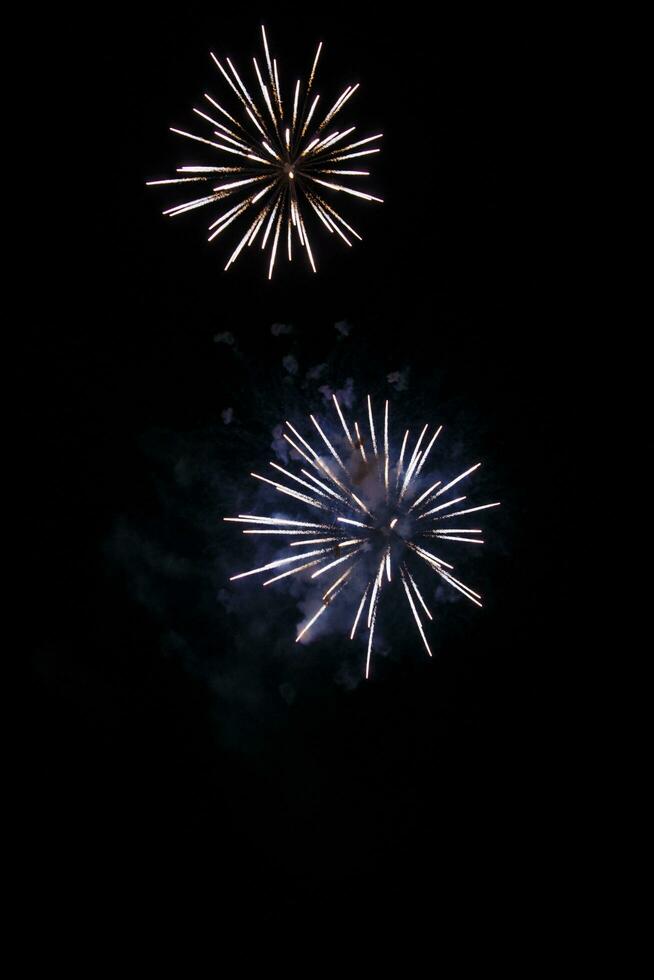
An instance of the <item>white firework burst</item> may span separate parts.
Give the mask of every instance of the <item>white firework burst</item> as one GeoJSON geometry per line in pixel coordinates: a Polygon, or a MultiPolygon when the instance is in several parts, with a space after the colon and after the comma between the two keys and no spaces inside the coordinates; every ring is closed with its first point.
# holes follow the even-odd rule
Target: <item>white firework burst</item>
{"type": "Polygon", "coordinates": [[[442,581],[481,608],[482,596],[453,575],[454,566],[431,550],[440,540],[475,546],[483,545],[482,528],[466,526],[471,515],[499,506],[499,502],[466,506],[467,496],[460,494],[460,485],[482,465],[478,462],[450,479],[432,481],[421,475],[443,427],[424,426],[410,450],[411,434],[406,429],[398,455],[391,450],[389,431],[389,404],[386,400],[382,426],[377,434],[371,398],[367,397],[368,440],[363,437],[357,420],[351,429],[335,394],[333,404],[342,430],[328,433],[313,414],[309,417],[325,449],[320,455],[290,422],[285,422],[284,438],[299,459],[294,472],[272,461],[273,479],[254,473],[250,475],[320,513],[311,521],[242,514],[224,520],[248,525],[243,534],[291,537],[288,554],[264,565],[232,576],[231,581],[264,574],[264,587],[297,574],[314,580],[333,570],[335,577],[323,594],[315,612],[302,627],[295,642],[304,637],[344,589],[357,585],[362,591],[349,636],[354,639],[360,624],[368,631],[365,676],[369,677],[376,616],[382,594],[398,577],[426,651],[432,657],[423,618],[432,621],[432,615],[415,579],[424,565],[442,581]]]}
{"type": "Polygon", "coordinates": [[[319,43],[307,81],[296,80],[290,99],[282,98],[279,63],[270,54],[266,33],[262,25],[264,56],[262,68],[254,57],[254,97],[229,57],[223,63],[211,52],[211,56],[239,105],[230,112],[206,92],[206,112],[194,107],[194,111],[211,129],[211,138],[175,128],[171,132],[215,150],[228,165],[187,165],[177,168],[178,178],[148,181],[148,185],[209,184],[208,193],[166,209],[164,215],[175,216],[229,199],[238,201],[220,212],[209,227],[211,242],[243,215],[251,220],[228,260],[225,269],[234,263],[245,247],[258,246],[264,251],[268,245],[268,279],[272,278],[277,255],[283,250],[291,262],[294,244],[306,253],[311,268],[316,271],[305,215],[309,212],[332,234],[338,235],[348,246],[361,237],[334,206],[333,197],[344,194],[368,201],[383,203],[381,199],[351,186],[370,174],[350,162],[380,152],[373,144],[381,138],[381,133],[359,139],[351,137],[357,127],[335,128],[331,124],[360,86],[349,84],[324,114],[320,108],[320,95],[313,88],[323,44],[319,43]]]}

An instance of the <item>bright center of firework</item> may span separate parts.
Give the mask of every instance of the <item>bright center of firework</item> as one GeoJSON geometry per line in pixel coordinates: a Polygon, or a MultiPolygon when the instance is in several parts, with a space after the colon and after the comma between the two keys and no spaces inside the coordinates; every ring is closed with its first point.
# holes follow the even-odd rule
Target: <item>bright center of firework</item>
{"type": "Polygon", "coordinates": [[[383,504],[377,506],[374,511],[375,521],[375,529],[372,533],[379,540],[384,539],[387,543],[402,542],[405,536],[409,537],[411,534],[407,534],[409,522],[405,518],[401,519],[394,507],[389,507],[383,504]]]}
{"type": "Polygon", "coordinates": [[[310,418],[326,449],[319,453],[290,422],[286,422],[289,432],[284,434],[296,472],[271,462],[275,479],[251,474],[289,498],[311,508],[310,520],[242,514],[230,520],[251,525],[243,533],[288,537],[289,555],[233,576],[233,580],[260,573],[272,572],[263,586],[303,573],[312,581],[333,570],[334,579],[322,593],[317,610],[295,638],[298,642],[346,587],[356,597],[357,609],[350,636],[353,640],[360,620],[369,633],[365,676],[369,676],[372,642],[380,596],[391,583],[399,579],[426,650],[431,655],[421,616],[433,619],[416,579],[425,565],[443,581],[479,607],[481,596],[453,575],[454,564],[430,549],[448,549],[452,542],[481,546],[481,528],[469,527],[467,515],[495,507],[497,503],[466,507],[458,485],[482,464],[477,463],[456,476],[437,479],[422,473],[442,426],[429,435],[427,424],[413,443],[407,430],[398,453],[390,442],[388,401],[381,431],[376,429],[370,397],[367,403],[370,441],[364,441],[357,420],[352,434],[335,395],[333,399],[343,433],[326,431],[312,414],[310,418]]]}

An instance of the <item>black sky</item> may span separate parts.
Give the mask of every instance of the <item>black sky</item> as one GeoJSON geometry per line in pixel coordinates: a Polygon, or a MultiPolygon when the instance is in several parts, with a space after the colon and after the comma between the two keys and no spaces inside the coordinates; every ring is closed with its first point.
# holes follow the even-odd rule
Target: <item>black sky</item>
{"type": "Polygon", "coordinates": [[[565,591],[558,576],[559,427],[565,413],[566,352],[574,343],[574,325],[560,295],[564,230],[557,216],[553,175],[566,151],[555,120],[560,93],[548,35],[539,20],[439,16],[428,27],[415,12],[391,17],[331,5],[302,15],[278,5],[263,17],[281,64],[302,70],[319,39],[325,40],[323,87],[335,96],[352,79],[362,81],[351,114],[362,130],[386,134],[371,180],[386,204],[350,208],[365,241],[350,250],[316,233],[319,274],[295,267],[268,283],[258,256],[222,273],[228,243],[207,244],[202,212],[169,222],[159,214],[170,198],[143,184],[181,164],[186,148],[167,128],[187,125],[203,91],[223,92],[208,52],[212,48],[245,63],[258,44],[259,12],[204,9],[192,4],[176,15],[115,16],[83,47],[68,42],[56,78],[58,110],[51,115],[58,155],[61,237],[50,237],[42,257],[48,314],[34,332],[31,359],[40,374],[36,404],[44,496],[37,545],[31,700],[39,806],[50,816],[41,844],[47,861],[83,862],[88,880],[107,881],[121,868],[146,879],[194,870],[215,883],[215,899],[247,895],[266,915],[338,899],[348,908],[392,882],[409,891],[434,874],[460,883],[508,879],[525,888],[543,873],[553,816],[547,794],[560,721],[552,705],[552,673],[563,669],[553,612],[565,591]],[[346,686],[333,680],[340,644],[304,648],[300,665],[284,654],[296,624],[271,611],[270,633],[251,649],[248,616],[266,621],[266,604],[258,595],[233,607],[217,599],[229,549],[242,544],[219,525],[256,460],[268,460],[272,428],[291,409],[304,416],[321,399],[305,372],[324,362],[328,382],[392,397],[411,416],[430,413],[487,465],[484,487],[505,503],[490,545],[474,571],[490,601],[483,613],[456,605],[445,611],[438,657],[427,663],[413,631],[368,685],[346,686]],[[387,382],[388,373],[408,370],[408,388],[399,395],[387,382]],[[273,337],[272,323],[292,324],[293,333],[273,337]],[[282,362],[290,353],[300,365],[292,378],[282,362]],[[333,328],[339,320],[352,326],[347,338],[333,328]],[[216,342],[227,331],[235,344],[216,342]]]}

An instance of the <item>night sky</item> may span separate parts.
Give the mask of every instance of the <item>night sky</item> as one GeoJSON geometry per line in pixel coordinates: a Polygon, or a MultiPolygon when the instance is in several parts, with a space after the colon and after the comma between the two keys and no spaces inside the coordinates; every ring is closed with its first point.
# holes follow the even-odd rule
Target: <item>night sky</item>
{"type": "Polygon", "coordinates": [[[563,586],[556,573],[563,363],[571,341],[572,318],[556,298],[561,238],[551,200],[553,158],[564,149],[551,141],[554,86],[540,23],[436,19],[433,27],[325,6],[300,15],[277,4],[263,18],[287,85],[311,61],[317,40],[325,41],[318,90],[333,101],[348,82],[362,81],[348,114],[360,137],[383,130],[382,153],[371,159],[369,188],[385,205],[345,202],[343,212],[365,237],[351,249],[313,226],[317,276],[297,258],[267,282],[260,251],[221,271],[239,233],[207,245],[208,214],[199,211],[170,221],[160,213],[182,197],[144,184],[186,162],[212,162],[167,129],[170,125],[202,132],[191,117],[205,90],[229,102],[208,50],[246,64],[259,47],[260,10],[248,7],[234,15],[190,4],[180,13],[109,22],[84,50],[75,48],[60,66],[58,193],[66,202],[66,243],[49,237],[43,261],[53,285],[29,355],[40,376],[37,411],[43,491],[36,548],[30,696],[38,809],[48,818],[39,838],[44,862],[101,889],[116,878],[166,890],[174,876],[199,876],[220,902],[270,918],[338,906],[344,922],[363,907],[384,921],[429,883],[432,897],[493,895],[500,882],[522,896],[540,876],[551,848],[549,782],[560,720],[551,705],[552,674],[565,670],[555,614],[563,586]],[[331,632],[300,648],[292,642],[302,617],[288,592],[262,592],[254,578],[231,586],[227,576],[254,565],[255,546],[221,519],[263,501],[248,472],[266,467],[277,424],[330,413],[319,388],[344,389],[349,380],[357,400],[369,393],[410,425],[443,422],[442,451],[457,469],[484,459],[475,502],[503,501],[484,521],[487,545],[461,568],[488,600],[482,611],[464,601],[442,603],[430,631],[436,655],[430,662],[396,591],[371,682],[358,682],[366,650],[331,632]]]}

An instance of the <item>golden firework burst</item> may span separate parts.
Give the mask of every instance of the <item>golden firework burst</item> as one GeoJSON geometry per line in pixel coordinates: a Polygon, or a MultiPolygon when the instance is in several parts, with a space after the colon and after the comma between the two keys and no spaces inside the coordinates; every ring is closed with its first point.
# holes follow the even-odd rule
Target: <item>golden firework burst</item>
{"type": "Polygon", "coordinates": [[[323,44],[319,43],[306,84],[297,79],[290,101],[283,100],[277,59],[271,57],[264,26],[261,27],[264,53],[263,74],[257,59],[253,58],[257,97],[253,97],[229,57],[223,63],[211,52],[211,57],[240,104],[234,116],[208,93],[203,94],[211,109],[205,112],[194,107],[194,113],[212,128],[212,139],[175,128],[171,131],[229,157],[231,165],[184,165],[176,171],[183,176],[146,182],[150,185],[212,184],[209,193],[166,209],[163,213],[172,217],[225,200],[239,198],[230,208],[221,211],[209,227],[211,242],[244,215],[251,220],[226,263],[227,270],[246,247],[256,245],[268,252],[268,279],[272,278],[275,262],[282,248],[291,262],[294,243],[305,252],[312,270],[317,271],[305,215],[313,213],[330,234],[337,234],[349,247],[360,235],[335,208],[333,200],[338,193],[381,204],[383,200],[350,185],[370,175],[368,170],[351,169],[349,161],[381,152],[373,144],[382,137],[381,133],[351,141],[355,126],[339,130],[330,125],[360,86],[349,84],[324,115],[319,111],[320,95],[314,92],[314,82],[323,44]]]}

